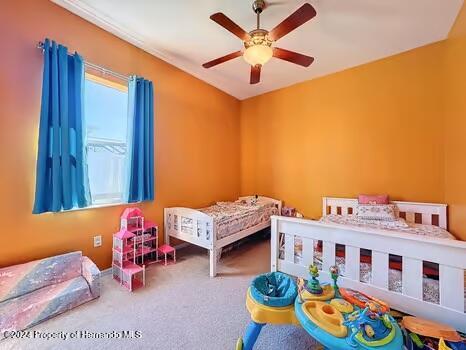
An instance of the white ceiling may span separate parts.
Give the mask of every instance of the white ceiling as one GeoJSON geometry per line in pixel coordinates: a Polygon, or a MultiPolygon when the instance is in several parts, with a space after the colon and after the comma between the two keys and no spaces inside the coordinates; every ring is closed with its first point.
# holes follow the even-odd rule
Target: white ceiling
{"type": "MultiPolygon", "coordinates": [[[[238,98],[243,99],[297,83],[346,69],[438,41],[446,39],[464,0],[308,0],[317,10],[316,17],[278,41],[276,46],[315,57],[315,61],[310,67],[305,68],[274,58],[263,67],[260,84],[249,85],[250,67],[241,57],[209,69],[204,69],[201,64],[242,48],[242,41],[209,19],[210,15],[216,12],[223,12],[248,32],[255,27],[255,15],[251,8],[252,0],[51,0],[63,7],[131,43],[238,98]]],[[[270,30],[304,3],[304,0],[270,0],[271,6],[265,10],[261,17],[262,27],[270,30]]]]}

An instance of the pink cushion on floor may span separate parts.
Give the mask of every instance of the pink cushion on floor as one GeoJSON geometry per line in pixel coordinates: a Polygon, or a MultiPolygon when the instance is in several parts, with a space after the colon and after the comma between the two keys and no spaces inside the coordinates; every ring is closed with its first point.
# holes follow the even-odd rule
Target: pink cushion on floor
{"type": "Polygon", "coordinates": [[[82,253],[79,251],[64,254],[9,267],[0,268],[0,302],[20,296],[41,288],[59,283],[81,276],[81,261],[82,253]]]}
{"type": "Polygon", "coordinates": [[[0,339],[4,331],[21,330],[32,326],[42,321],[69,310],[83,303],[94,299],[90,292],[88,284],[82,276],[81,276],[59,283],[45,287],[10,300],[0,303],[0,330],[2,334],[0,334],[0,339]]]}

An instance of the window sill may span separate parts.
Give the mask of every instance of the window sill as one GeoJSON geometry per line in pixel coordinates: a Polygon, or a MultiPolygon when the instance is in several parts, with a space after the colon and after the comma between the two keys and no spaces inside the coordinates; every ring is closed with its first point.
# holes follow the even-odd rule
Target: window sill
{"type": "Polygon", "coordinates": [[[73,212],[78,211],[82,211],[95,209],[102,208],[112,207],[119,206],[127,205],[130,203],[119,202],[117,203],[98,204],[94,204],[83,208],[75,208],[67,210],[63,210],[60,212],[59,213],[73,212]]]}
{"type": "Polygon", "coordinates": [[[58,212],[45,212],[37,215],[57,214],[77,212],[90,210],[102,208],[106,208],[120,206],[133,206],[147,201],[140,201],[138,202],[127,203],[123,202],[114,203],[102,204],[96,204],[83,208],[75,208],[67,210],[63,210],[58,212]]]}

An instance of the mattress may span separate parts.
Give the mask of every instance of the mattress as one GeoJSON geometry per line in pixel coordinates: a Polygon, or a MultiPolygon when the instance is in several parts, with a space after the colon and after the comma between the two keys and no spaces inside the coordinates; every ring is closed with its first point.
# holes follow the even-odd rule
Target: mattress
{"type": "Polygon", "coordinates": [[[216,230],[217,240],[224,238],[241,231],[265,222],[269,222],[272,215],[278,215],[278,209],[274,203],[269,201],[259,201],[256,203],[232,202],[218,202],[214,205],[205,208],[199,209],[202,212],[212,217],[213,217],[216,230]]]}
{"type": "Polygon", "coordinates": [[[455,239],[455,237],[447,231],[437,226],[412,223],[407,222],[401,218],[396,221],[392,221],[362,220],[353,215],[346,215],[348,216],[333,214],[322,217],[318,222],[342,225],[360,228],[365,228],[376,229],[391,232],[406,233],[425,236],[438,238],[455,239]]]}

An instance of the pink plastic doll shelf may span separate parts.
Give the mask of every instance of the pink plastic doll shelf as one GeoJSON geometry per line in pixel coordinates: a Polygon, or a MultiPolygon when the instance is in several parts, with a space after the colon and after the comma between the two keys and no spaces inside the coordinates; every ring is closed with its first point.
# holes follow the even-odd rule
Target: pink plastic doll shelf
{"type": "Polygon", "coordinates": [[[134,207],[125,209],[120,220],[120,231],[113,235],[113,253],[112,264],[113,278],[130,291],[145,285],[145,266],[151,263],[158,261],[158,226],[153,222],[146,220],[142,212],[139,208],[134,207]]]}

